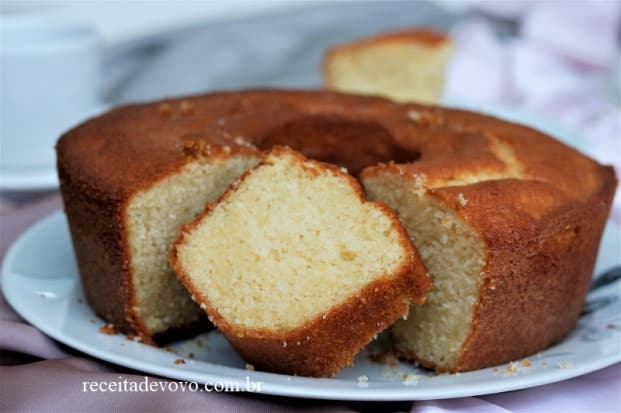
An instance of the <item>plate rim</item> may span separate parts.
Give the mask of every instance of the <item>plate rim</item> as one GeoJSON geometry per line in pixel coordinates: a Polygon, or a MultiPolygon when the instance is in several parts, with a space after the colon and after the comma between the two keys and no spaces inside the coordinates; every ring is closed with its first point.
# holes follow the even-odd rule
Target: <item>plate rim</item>
{"type": "MultiPolygon", "coordinates": [[[[250,377],[254,381],[263,381],[261,394],[312,399],[357,401],[402,401],[447,399],[503,393],[509,391],[526,389],[571,379],[609,366],[621,361],[621,353],[601,357],[584,365],[575,366],[570,369],[551,369],[545,372],[540,372],[535,376],[513,376],[504,380],[455,386],[447,396],[445,387],[441,386],[437,389],[425,389],[422,393],[417,386],[397,386],[393,389],[366,387],[331,390],[312,386],[314,380],[332,380],[301,377],[265,372],[243,371],[239,368],[220,365],[204,361],[209,367],[224,371],[221,373],[208,372],[198,373],[177,367],[154,364],[117,353],[108,349],[101,350],[68,335],[61,330],[50,328],[36,319],[26,305],[20,304],[11,293],[13,279],[19,275],[12,272],[10,268],[22,246],[43,231],[47,230],[59,221],[66,226],[66,216],[62,210],[56,210],[33,223],[12,243],[4,257],[1,270],[1,286],[4,297],[14,310],[28,322],[50,337],[68,346],[98,359],[141,372],[178,380],[195,381],[202,384],[208,382],[225,382],[250,377]],[[269,379],[292,380],[297,379],[289,383],[270,382],[269,379]]],[[[618,226],[614,222],[608,221],[607,225],[618,226]]]]}
{"type": "Polygon", "coordinates": [[[54,165],[41,168],[26,168],[18,170],[14,170],[8,168],[0,170],[0,190],[5,191],[25,192],[29,191],[46,190],[51,190],[59,188],[59,181],[56,170],[54,165]]]}

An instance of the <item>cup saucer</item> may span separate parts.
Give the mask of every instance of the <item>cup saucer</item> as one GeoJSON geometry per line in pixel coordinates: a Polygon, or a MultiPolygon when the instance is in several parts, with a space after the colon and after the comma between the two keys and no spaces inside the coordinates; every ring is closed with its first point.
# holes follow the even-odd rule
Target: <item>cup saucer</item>
{"type": "Polygon", "coordinates": [[[5,191],[32,191],[54,189],[58,188],[59,184],[56,169],[54,166],[47,168],[31,169],[21,169],[17,170],[3,169],[0,170],[0,190],[5,191]]]}
{"type": "MultiPolygon", "coordinates": [[[[13,191],[17,192],[26,191],[32,191],[56,189],[59,185],[55,163],[53,162],[48,165],[30,165],[8,166],[0,164],[0,191],[13,191]]],[[[99,115],[109,109],[109,105],[97,104],[94,107],[87,111],[83,116],[79,116],[78,121],[74,123],[77,124],[91,117],[99,115]]]]}

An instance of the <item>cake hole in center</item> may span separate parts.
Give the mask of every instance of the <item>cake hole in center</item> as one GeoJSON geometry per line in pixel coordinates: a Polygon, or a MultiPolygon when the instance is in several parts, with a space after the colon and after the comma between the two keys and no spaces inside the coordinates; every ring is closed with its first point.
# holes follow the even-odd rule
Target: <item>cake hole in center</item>
{"type": "Polygon", "coordinates": [[[285,145],[301,152],[306,156],[313,159],[338,165],[346,168],[352,176],[357,176],[365,168],[382,162],[386,163],[392,161],[399,163],[412,162],[421,157],[419,152],[406,149],[396,143],[394,138],[383,126],[376,122],[348,119],[341,116],[327,115],[312,115],[296,119],[275,127],[266,133],[257,143],[261,149],[268,149],[276,145],[285,145]]]}

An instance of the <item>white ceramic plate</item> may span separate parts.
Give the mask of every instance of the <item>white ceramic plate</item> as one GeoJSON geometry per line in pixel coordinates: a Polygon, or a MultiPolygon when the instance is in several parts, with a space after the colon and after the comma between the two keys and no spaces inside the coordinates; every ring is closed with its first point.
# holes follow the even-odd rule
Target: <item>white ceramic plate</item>
{"type": "MultiPolygon", "coordinates": [[[[529,358],[531,367],[526,367],[520,359],[512,366],[506,365],[455,375],[436,375],[407,363],[391,367],[371,361],[369,355],[380,350],[383,344],[381,339],[356,358],[355,365],[345,369],[332,379],[305,378],[246,370],[245,363],[220,334],[214,331],[194,339],[174,343],[172,352],[131,341],[120,335],[105,335],[98,330],[105,323],[96,316],[85,302],[77,272],[65,217],[62,213],[56,212],[33,226],[18,239],[7,254],[2,269],[2,287],[9,304],[29,322],[53,338],[83,352],[107,361],[160,376],[201,383],[236,383],[243,390],[248,382],[261,382],[261,392],[269,394],[314,398],[349,400],[411,400],[434,399],[487,394],[526,388],[567,379],[605,367],[621,360],[621,307],[619,283],[611,283],[594,291],[588,298],[590,312],[582,317],[577,328],[561,343],[529,358]],[[358,382],[361,376],[368,376],[368,382],[358,382]],[[178,358],[185,360],[185,364],[175,364],[178,358]],[[405,381],[403,374],[410,374],[405,381]]],[[[609,223],[604,236],[597,265],[597,274],[620,263],[620,227],[609,223]]]]}
{"type": "MultiPolygon", "coordinates": [[[[65,217],[60,211],[39,222],[23,234],[10,249],[5,258],[2,269],[2,288],[9,303],[29,322],[53,338],[83,352],[107,361],[160,376],[202,383],[228,383],[247,390],[249,382],[261,382],[261,391],[268,394],[343,400],[415,400],[449,398],[495,393],[531,387],[572,378],[621,361],[621,282],[609,283],[589,294],[587,308],[589,312],[582,317],[576,329],[561,343],[529,358],[530,366],[523,360],[507,365],[454,375],[436,375],[407,363],[391,367],[371,361],[369,355],[381,351],[384,344],[381,338],[357,357],[354,366],[344,369],[333,379],[312,379],[246,370],[244,361],[218,332],[214,331],[196,338],[172,344],[172,352],[130,341],[123,336],[102,334],[99,330],[105,321],[95,316],[83,297],[65,217]],[[367,383],[358,379],[364,376],[368,378],[367,383]],[[181,358],[186,364],[174,363],[181,358]]],[[[596,267],[596,275],[621,264],[621,232],[619,226],[609,223],[604,234],[596,267]]],[[[553,124],[513,110],[495,108],[487,111],[505,118],[530,124],[555,136],[561,136],[565,142],[581,150],[585,149],[584,142],[553,124]]]]}

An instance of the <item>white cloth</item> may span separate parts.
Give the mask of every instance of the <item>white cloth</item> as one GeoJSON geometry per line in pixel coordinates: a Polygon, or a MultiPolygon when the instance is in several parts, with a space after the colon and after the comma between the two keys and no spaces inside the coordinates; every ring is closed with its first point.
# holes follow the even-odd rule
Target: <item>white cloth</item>
{"type": "MultiPolygon", "coordinates": [[[[479,18],[462,21],[453,30],[452,34],[456,44],[456,50],[448,74],[446,96],[447,100],[465,100],[481,103],[492,103],[513,106],[540,116],[553,119],[576,131],[588,141],[589,154],[601,162],[615,166],[617,175],[621,177],[621,108],[619,35],[621,12],[621,2],[611,1],[553,2],[549,1],[509,2],[475,2],[477,8],[489,13],[514,20],[519,32],[518,36],[500,39],[494,33],[486,20],[479,18]]],[[[621,224],[621,197],[618,193],[612,215],[614,221],[621,224]]]]}

